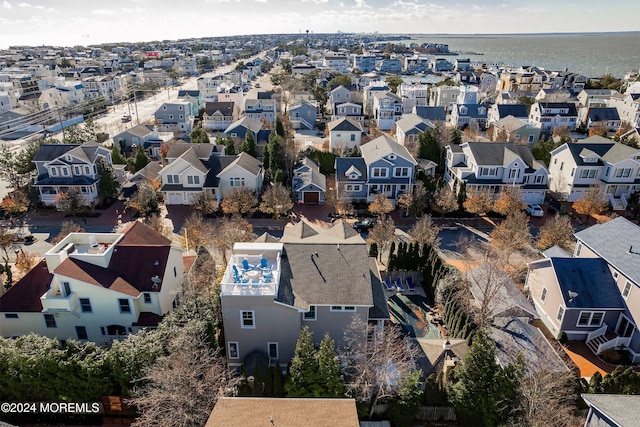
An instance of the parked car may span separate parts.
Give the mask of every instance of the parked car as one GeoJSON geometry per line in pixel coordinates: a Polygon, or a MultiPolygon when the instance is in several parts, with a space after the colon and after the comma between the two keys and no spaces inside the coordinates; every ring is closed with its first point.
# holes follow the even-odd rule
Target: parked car
{"type": "Polygon", "coordinates": [[[363,220],[355,222],[353,225],[353,227],[356,231],[361,232],[366,232],[373,228],[376,222],[374,219],[363,219],[363,220]]]}
{"type": "Polygon", "coordinates": [[[255,88],[260,88],[261,86],[259,82],[256,82],[255,84],[255,88]]]}
{"type": "Polygon", "coordinates": [[[526,212],[530,215],[534,217],[540,217],[544,216],[544,212],[540,206],[541,205],[535,204],[528,204],[526,208],[526,212]]]}
{"type": "Polygon", "coordinates": [[[121,122],[124,123],[130,122],[132,119],[131,115],[123,115],[121,119],[121,122]]]}

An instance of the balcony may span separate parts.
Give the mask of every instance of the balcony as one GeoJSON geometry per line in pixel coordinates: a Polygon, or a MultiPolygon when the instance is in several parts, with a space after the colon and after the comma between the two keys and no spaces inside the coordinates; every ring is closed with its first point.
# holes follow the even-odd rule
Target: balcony
{"type": "Polygon", "coordinates": [[[77,293],[73,292],[66,296],[61,293],[59,289],[52,289],[40,297],[44,312],[58,312],[63,311],[72,312],[77,310],[79,305],[77,293]]]}
{"type": "Polygon", "coordinates": [[[276,296],[281,272],[281,257],[283,245],[278,243],[236,243],[231,257],[221,283],[221,296],[276,296]]]}

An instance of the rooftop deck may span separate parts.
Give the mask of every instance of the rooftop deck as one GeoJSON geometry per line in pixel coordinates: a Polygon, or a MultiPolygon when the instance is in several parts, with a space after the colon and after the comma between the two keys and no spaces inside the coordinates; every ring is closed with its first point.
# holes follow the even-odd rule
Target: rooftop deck
{"type": "Polygon", "coordinates": [[[221,296],[227,296],[231,295],[238,296],[246,295],[255,296],[276,295],[280,278],[281,266],[281,258],[283,245],[278,243],[245,243],[243,244],[236,244],[221,283],[221,296]]]}

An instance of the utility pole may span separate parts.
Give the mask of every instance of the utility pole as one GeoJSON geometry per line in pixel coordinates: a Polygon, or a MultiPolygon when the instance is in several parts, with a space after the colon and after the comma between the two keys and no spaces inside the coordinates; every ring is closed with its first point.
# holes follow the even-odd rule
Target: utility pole
{"type": "Polygon", "coordinates": [[[58,108],[57,111],[59,119],[59,122],[62,130],[63,136],[63,142],[66,138],[65,129],[64,127],[64,123],[62,121],[61,115],[60,112],[60,108],[58,108]]]}

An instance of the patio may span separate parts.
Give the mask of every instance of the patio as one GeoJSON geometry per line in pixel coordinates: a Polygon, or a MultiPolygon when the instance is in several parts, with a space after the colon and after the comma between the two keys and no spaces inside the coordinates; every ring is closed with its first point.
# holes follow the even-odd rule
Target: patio
{"type": "Polygon", "coordinates": [[[388,306],[394,323],[400,324],[411,337],[429,339],[440,339],[441,337],[436,317],[428,303],[427,298],[423,295],[409,295],[397,294],[388,298],[388,306]]]}

